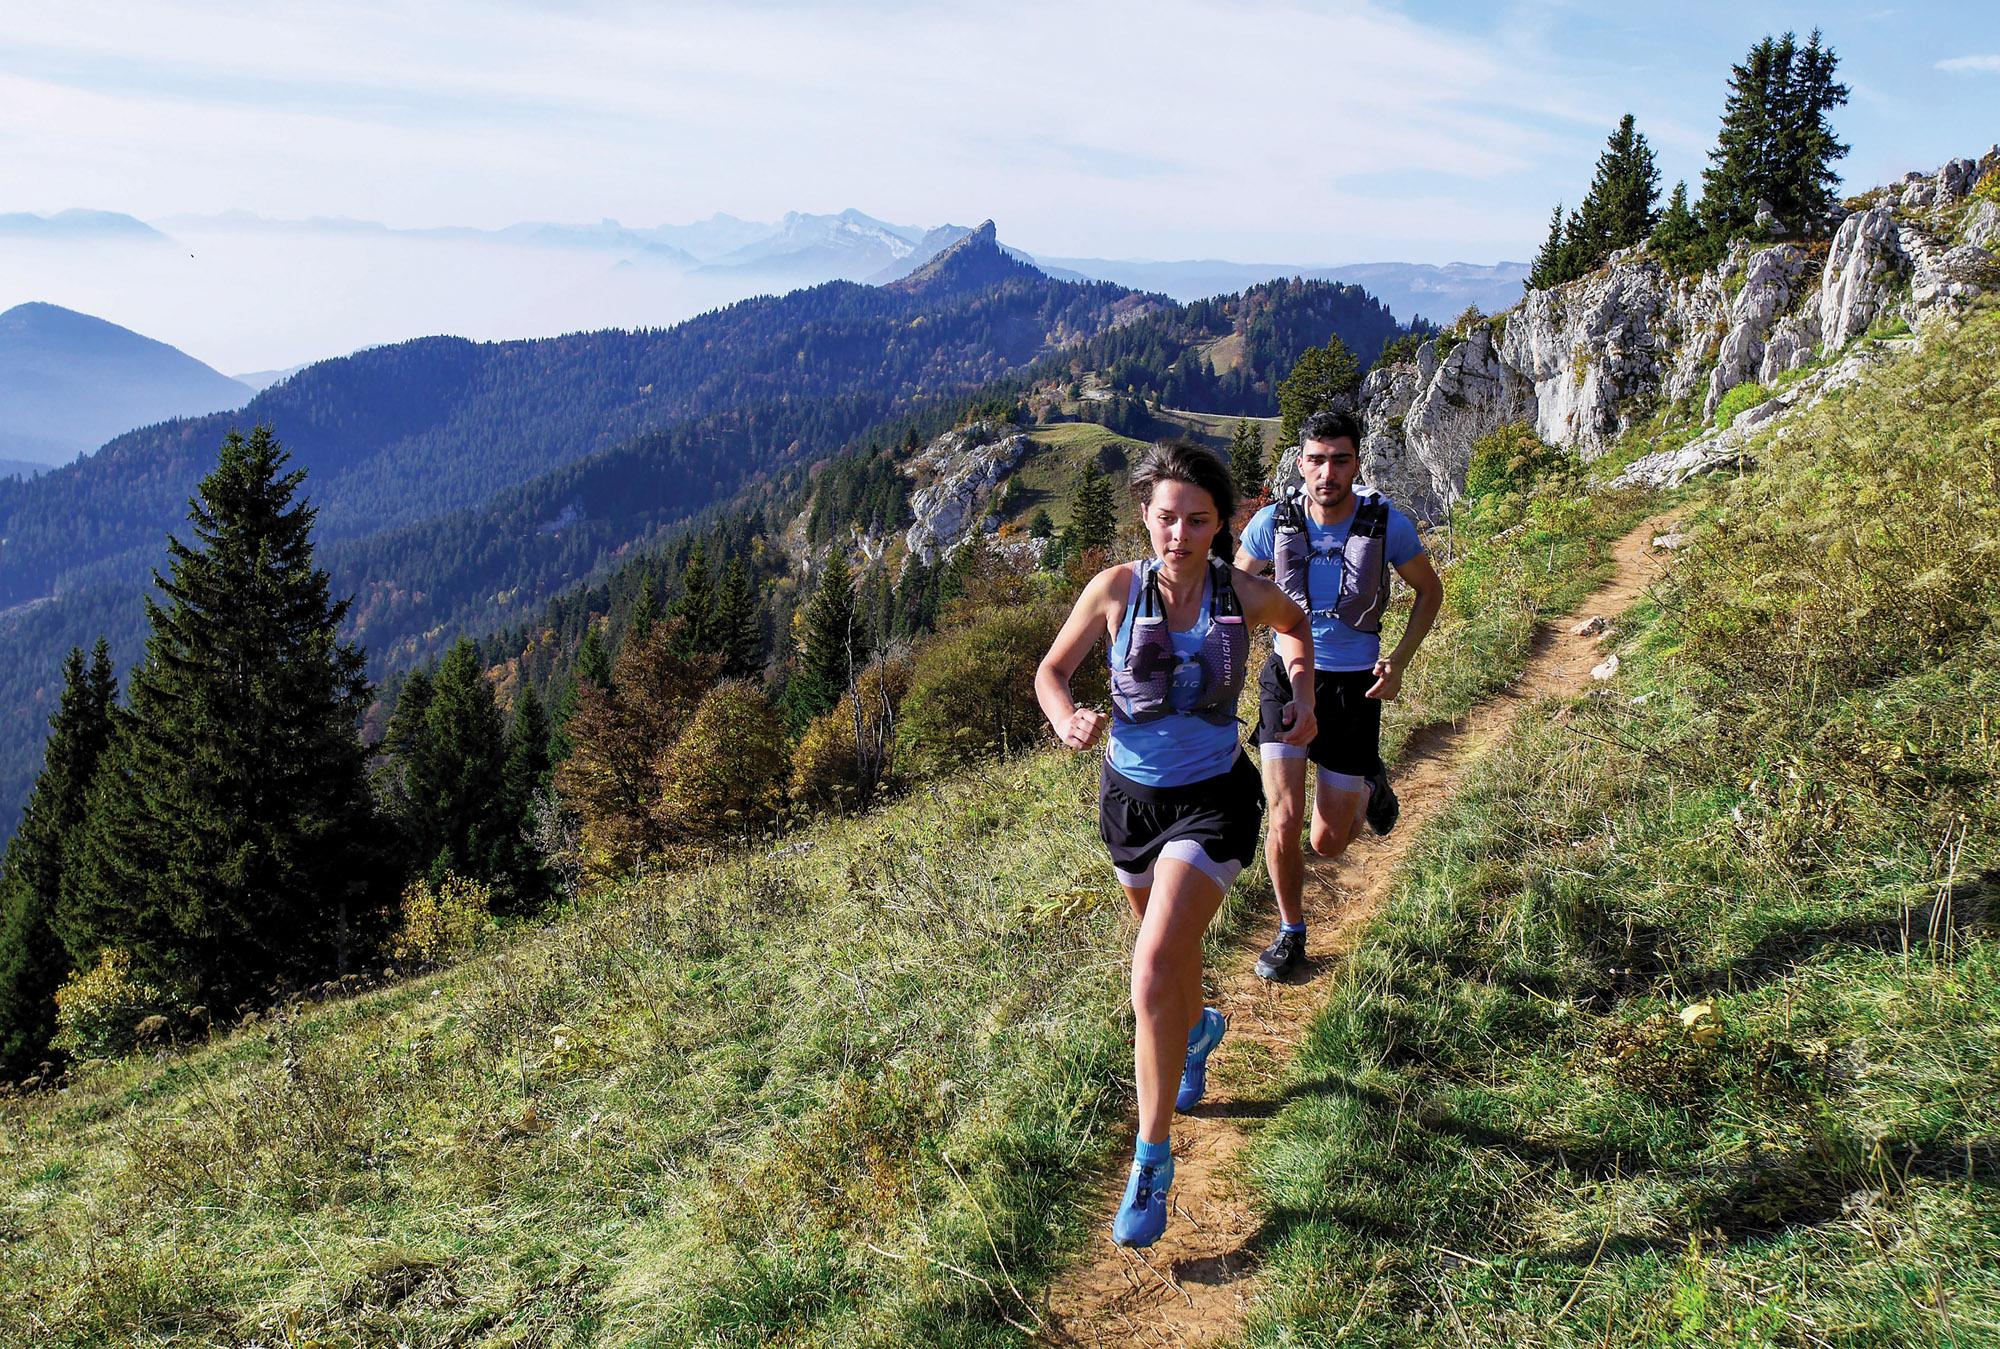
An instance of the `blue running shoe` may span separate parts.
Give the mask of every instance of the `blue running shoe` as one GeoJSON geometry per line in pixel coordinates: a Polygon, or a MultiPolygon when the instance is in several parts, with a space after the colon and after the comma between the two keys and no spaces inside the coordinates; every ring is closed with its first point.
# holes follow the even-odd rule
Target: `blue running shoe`
{"type": "Polygon", "coordinates": [[[1125,1196],[1114,1221],[1113,1232],[1115,1243],[1124,1246],[1142,1248],[1153,1245],[1164,1232],[1168,1214],[1168,1192],[1174,1176],[1174,1164],[1170,1156],[1158,1163],[1133,1162],[1125,1196]]]}
{"type": "Polygon", "coordinates": [[[1205,1007],[1195,1033],[1190,1040],[1184,1071],[1176,1098],[1176,1109],[1186,1113],[1199,1103],[1205,1094],[1207,1058],[1223,1038],[1228,1024],[1227,1019],[1214,1009],[1205,1007]]]}

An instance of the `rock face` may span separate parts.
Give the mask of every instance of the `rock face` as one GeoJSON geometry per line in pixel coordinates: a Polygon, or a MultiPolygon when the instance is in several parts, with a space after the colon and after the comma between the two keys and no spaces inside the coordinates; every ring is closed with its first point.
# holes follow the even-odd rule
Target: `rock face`
{"type": "Polygon", "coordinates": [[[1736,242],[1717,269],[1698,278],[1675,279],[1640,246],[1619,252],[1594,273],[1553,291],[1530,291],[1513,311],[1477,326],[1454,345],[1428,342],[1411,362],[1372,371],[1361,388],[1363,480],[1421,519],[1437,519],[1462,493],[1473,441],[1504,424],[1531,421],[1541,439],[1590,460],[1665,404],[1711,418],[1731,389],[1750,381],[1769,386],[1791,372],[1826,361],[1829,366],[1737,417],[1733,425],[1654,462],[1633,481],[1671,481],[1740,460],[1751,431],[1855,375],[1851,364],[1837,360],[1848,344],[1880,323],[1900,318],[1916,330],[1936,314],[1958,312],[1975,295],[2000,291],[2000,205],[1971,196],[1983,174],[2000,168],[2000,145],[1978,160],[1960,159],[1866,195],[1820,255],[1814,246],[1736,242]]]}
{"type": "Polygon", "coordinates": [[[910,506],[916,521],[907,530],[905,540],[909,555],[928,564],[953,551],[975,528],[987,525],[986,506],[992,491],[1021,461],[1028,451],[1028,437],[989,421],[981,421],[938,437],[913,456],[903,470],[922,484],[912,495],[910,506]]]}

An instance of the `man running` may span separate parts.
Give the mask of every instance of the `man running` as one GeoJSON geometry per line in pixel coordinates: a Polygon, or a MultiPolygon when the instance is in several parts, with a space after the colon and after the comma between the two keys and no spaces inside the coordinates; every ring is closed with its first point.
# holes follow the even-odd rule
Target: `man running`
{"type": "Polygon", "coordinates": [[[1284,743],[1285,711],[1293,696],[1286,668],[1273,657],[1260,678],[1260,718],[1257,735],[1269,815],[1265,852],[1282,920],[1277,939],[1260,955],[1255,972],[1267,980],[1297,968],[1306,955],[1301,838],[1306,760],[1318,767],[1311,837],[1315,852],[1328,859],[1341,856],[1366,822],[1378,835],[1390,832],[1400,809],[1378,756],[1381,703],[1397,697],[1405,669],[1439,613],[1444,590],[1410,520],[1379,494],[1353,486],[1359,472],[1360,427],[1350,414],[1324,409],[1304,421],[1298,462],[1303,487],[1257,513],[1245,528],[1235,566],[1253,574],[1273,573],[1278,584],[1312,618],[1318,734],[1307,748],[1284,743]],[[1390,567],[1415,591],[1415,602],[1402,638],[1388,656],[1381,653],[1379,623],[1388,601],[1390,567]]]}

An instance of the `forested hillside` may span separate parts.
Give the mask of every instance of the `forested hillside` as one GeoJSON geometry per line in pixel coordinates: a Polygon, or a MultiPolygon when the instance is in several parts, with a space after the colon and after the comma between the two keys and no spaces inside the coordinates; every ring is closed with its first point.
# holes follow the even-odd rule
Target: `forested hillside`
{"type": "MultiPolygon", "coordinates": [[[[365,645],[378,678],[433,658],[459,634],[493,635],[594,576],[600,597],[619,587],[606,578],[627,563],[655,568],[670,587],[681,571],[645,560],[646,545],[706,512],[741,513],[792,500],[804,480],[788,475],[830,456],[937,434],[980,398],[1007,401],[1082,378],[1117,396],[1072,406],[1073,415],[1142,421],[1144,400],[1206,412],[1276,412],[1278,384],[1302,352],[1337,337],[1367,361],[1401,329],[1359,288],[1290,280],[1183,307],[1100,284],[1053,282],[1007,256],[982,229],[904,280],[882,289],[835,283],[775,300],[752,301],[663,333],[602,333],[507,345],[428,338],[318,365],[269,390],[240,415],[270,421],[303,465],[336,594],[355,596],[347,632],[365,645]],[[608,430],[656,417],[657,429],[617,438],[608,430]],[[557,465],[529,476],[521,467],[536,460],[557,465]],[[363,519],[404,523],[370,530],[363,519]]],[[[142,632],[138,570],[152,565],[229,418],[172,422],[116,441],[93,459],[31,484],[0,483],[7,533],[0,545],[0,581],[17,605],[42,593],[29,577],[65,589],[57,599],[0,620],[0,645],[15,657],[0,669],[0,791],[9,825],[33,773],[64,650],[105,634],[121,669],[136,657],[142,632]]],[[[792,589],[758,589],[765,628],[789,616],[792,589]]],[[[784,575],[781,553],[760,564],[766,584],[784,575]]]]}
{"type": "Polygon", "coordinates": [[[601,332],[499,344],[430,337],[320,363],[261,394],[238,412],[172,421],[121,436],[89,459],[27,482],[0,481],[0,605],[19,603],[95,580],[141,580],[158,557],[164,534],[179,524],[191,489],[230,426],[272,425],[309,473],[323,538],[363,535],[483,501],[492,493],[674,421],[762,402],[866,392],[893,398],[984,382],[1151,303],[1113,284],[1056,282],[1024,267],[996,286],[974,262],[979,250],[959,247],[951,259],[972,273],[963,284],[949,268],[927,286],[899,288],[832,283],[780,297],[746,301],[666,330],[601,332]]]}

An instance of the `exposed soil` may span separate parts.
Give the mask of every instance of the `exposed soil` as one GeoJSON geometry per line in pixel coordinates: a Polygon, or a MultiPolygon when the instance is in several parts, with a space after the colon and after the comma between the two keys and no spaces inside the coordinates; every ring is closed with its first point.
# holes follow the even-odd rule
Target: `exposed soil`
{"type": "Polygon", "coordinates": [[[1502,740],[1524,710],[1544,698],[1574,696],[1592,685],[1591,670],[1609,654],[1593,635],[1573,635],[1570,628],[1593,616],[1616,618],[1649,586],[1667,557],[1650,542],[1669,528],[1663,516],[1636,526],[1612,546],[1617,572],[1568,615],[1542,626],[1522,674],[1456,722],[1425,727],[1411,736],[1392,781],[1402,802],[1400,822],[1387,838],[1365,834],[1338,861],[1317,860],[1309,850],[1305,897],[1312,955],[1302,972],[1271,984],[1254,976],[1254,960],[1275,927],[1275,915],[1244,924],[1241,940],[1209,971],[1211,1000],[1230,1018],[1229,1034],[1211,1064],[1209,1097],[1193,1114],[1175,1119],[1173,1213],[1166,1236],[1144,1253],[1120,1248],[1109,1239],[1109,1220],[1125,1184],[1129,1152],[1098,1181],[1096,1200],[1106,1218],[1090,1252],[1051,1292],[1044,1339],[1059,1345],[1216,1345],[1237,1338],[1258,1283],[1254,1239],[1261,1223],[1236,1164],[1257,1127],[1277,1111],[1295,1046],[1325,1001],[1328,974],[1383,903],[1396,870],[1425,825],[1452,793],[1470,761],[1502,740]]]}

